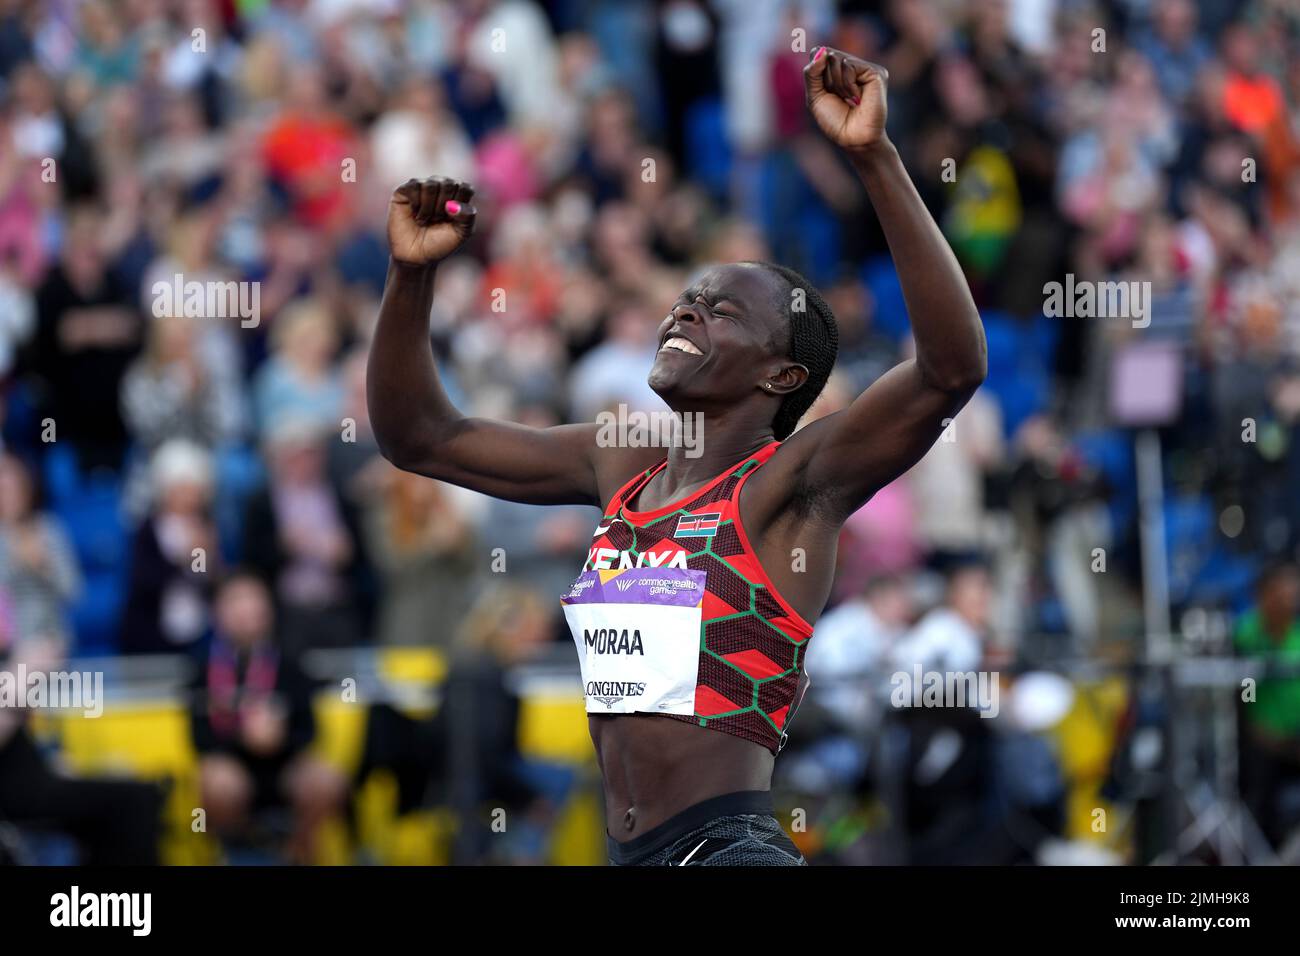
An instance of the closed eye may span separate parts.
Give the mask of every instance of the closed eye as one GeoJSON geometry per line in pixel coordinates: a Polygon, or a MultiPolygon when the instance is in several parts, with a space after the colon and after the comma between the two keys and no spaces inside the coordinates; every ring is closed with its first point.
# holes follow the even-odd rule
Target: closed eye
{"type": "Polygon", "coordinates": [[[682,304],[696,303],[704,306],[715,316],[733,321],[740,321],[740,315],[731,308],[735,304],[726,299],[721,299],[716,302],[710,300],[707,293],[688,288],[679,298],[673,309],[682,304]],[[720,307],[720,303],[726,303],[726,308],[720,307]]]}

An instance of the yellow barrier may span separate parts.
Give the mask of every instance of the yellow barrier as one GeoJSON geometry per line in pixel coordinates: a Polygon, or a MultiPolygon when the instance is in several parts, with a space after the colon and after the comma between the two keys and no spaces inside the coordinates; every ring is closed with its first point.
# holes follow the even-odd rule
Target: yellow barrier
{"type": "MultiPolygon", "coordinates": [[[[101,718],[91,719],[58,712],[36,718],[32,728],[38,735],[57,744],[64,760],[75,773],[90,775],[116,774],[171,784],[161,849],[163,862],[174,865],[209,864],[220,861],[219,847],[205,832],[195,832],[199,799],[196,756],[191,743],[188,712],[177,703],[158,701],[107,709],[101,718]]],[[[396,786],[390,775],[377,771],[354,794],[358,844],[353,847],[341,820],[322,833],[320,863],[348,863],[359,853],[382,864],[446,864],[454,824],[446,811],[424,810],[399,817],[396,812],[396,786]]],[[[520,750],[527,757],[572,765],[587,773],[594,764],[582,700],[541,696],[522,700],[519,732],[520,750]]],[[[313,751],[351,778],[360,763],[364,743],[366,706],[346,701],[339,689],[323,689],[313,702],[318,729],[313,751]]],[[[603,861],[603,823],[597,799],[582,791],[565,807],[552,835],[551,862],[558,864],[589,864],[603,861]]],[[[445,679],[446,663],[436,652],[418,648],[381,649],[378,670],[386,680],[434,685],[445,679]]]]}
{"type": "Polygon", "coordinates": [[[1096,841],[1124,854],[1131,852],[1129,835],[1116,832],[1116,809],[1100,795],[1108,774],[1116,740],[1115,728],[1128,702],[1128,687],[1123,677],[1111,676],[1095,682],[1077,682],[1074,705],[1051,733],[1057,744],[1056,753],[1063,775],[1069,783],[1066,804],[1066,837],[1096,841]]]}

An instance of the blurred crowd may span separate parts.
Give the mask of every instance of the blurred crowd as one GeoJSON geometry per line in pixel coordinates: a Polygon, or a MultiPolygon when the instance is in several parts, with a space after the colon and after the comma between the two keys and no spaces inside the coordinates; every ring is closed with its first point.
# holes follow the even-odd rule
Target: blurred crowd
{"type": "MultiPolygon", "coordinates": [[[[1300,659],[1295,589],[1260,622],[1255,579],[1296,558],[1300,522],[1300,9],[1286,0],[790,0],[0,0],[0,649],[43,638],[78,656],[179,653],[195,660],[207,693],[283,685],[301,651],[364,644],[458,647],[468,642],[503,667],[562,637],[557,598],[581,565],[595,512],[502,503],[396,471],[377,455],[365,408],[365,355],[388,265],[383,223],[391,189],[410,178],[443,175],[474,183],[479,227],[466,249],[439,268],[430,341],[460,409],[538,426],[591,419],[605,408],[662,408],[645,383],[661,315],[702,263],[770,258],[817,282],[840,324],[841,358],[815,416],[841,408],[911,347],[898,279],[862,188],[805,115],[801,68],[823,42],[888,67],[890,136],[965,269],[988,330],[990,378],[927,457],[848,521],[833,601],[810,652],[815,704],[835,731],[877,721],[852,682],[887,668],[1134,659],[1144,639],[1134,432],[1120,417],[1125,363],[1155,348],[1175,355],[1172,407],[1160,422],[1169,595],[1175,630],[1189,645],[1300,659]],[[1044,285],[1075,280],[1150,282],[1150,323],[1044,315],[1044,285]],[[256,284],[256,315],[217,317],[172,296],[174,280],[256,284]],[[537,626],[481,625],[504,586],[537,626]],[[273,630],[265,656],[247,649],[273,630]]],[[[278,742],[261,764],[241,744],[245,776],[214,770],[209,792],[237,799],[291,769],[307,795],[331,790],[293,757],[311,731],[285,721],[250,735],[278,742]]],[[[1269,711],[1285,773],[1300,773],[1300,702],[1269,711]]],[[[801,771],[803,781],[862,769],[828,750],[801,771]]],[[[220,702],[198,720],[196,743],[220,750],[220,702]]]]}

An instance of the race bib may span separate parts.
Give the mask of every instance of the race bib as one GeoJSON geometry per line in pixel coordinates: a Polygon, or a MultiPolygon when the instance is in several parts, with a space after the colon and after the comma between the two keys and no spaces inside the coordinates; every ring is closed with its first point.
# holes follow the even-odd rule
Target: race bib
{"type": "Polygon", "coordinates": [[[706,574],[703,570],[652,568],[583,571],[561,603],[578,651],[588,713],[623,713],[642,712],[693,715],[698,672],[702,610],[706,574]]]}

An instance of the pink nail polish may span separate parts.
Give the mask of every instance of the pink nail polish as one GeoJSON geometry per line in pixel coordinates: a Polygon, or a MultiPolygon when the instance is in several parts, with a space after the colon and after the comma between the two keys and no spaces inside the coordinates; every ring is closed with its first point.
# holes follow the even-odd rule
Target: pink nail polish
{"type": "Polygon", "coordinates": [[[826,50],[825,46],[820,46],[816,52],[813,58],[814,62],[818,60],[825,54],[826,50]]]}
{"type": "Polygon", "coordinates": [[[454,216],[459,214],[462,208],[459,202],[452,200],[446,202],[445,207],[448,214],[454,216]]]}
{"type": "Polygon", "coordinates": [[[851,101],[855,106],[860,105],[860,98],[855,96],[851,97],[851,101]]]}

